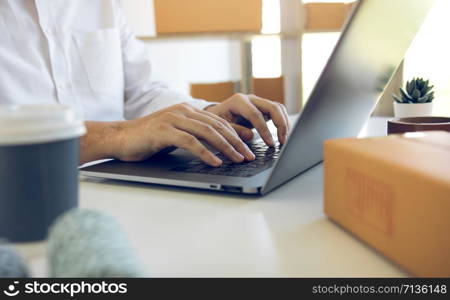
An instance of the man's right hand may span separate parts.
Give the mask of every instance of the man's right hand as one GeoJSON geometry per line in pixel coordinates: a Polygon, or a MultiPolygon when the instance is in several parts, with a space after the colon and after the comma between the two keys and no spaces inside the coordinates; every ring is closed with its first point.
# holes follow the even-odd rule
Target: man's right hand
{"type": "Polygon", "coordinates": [[[133,120],[121,122],[114,122],[113,129],[97,131],[101,123],[87,121],[88,135],[82,139],[81,154],[81,162],[87,162],[95,159],[108,158],[100,156],[106,156],[128,162],[144,160],[165,149],[173,146],[188,150],[207,164],[216,167],[221,165],[222,161],[204,146],[198,139],[202,139],[222,153],[232,161],[238,163],[248,160],[254,160],[255,156],[228,122],[212,113],[194,108],[185,103],[172,106],[145,117],[133,120]],[[103,141],[95,140],[95,137],[107,139],[103,141]],[[99,147],[111,147],[115,149],[99,149],[99,147]],[[102,137],[102,133],[108,133],[109,137],[102,137]],[[105,155],[95,154],[91,151],[101,152],[105,155]],[[108,145],[108,138],[110,142],[114,145],[108,145]],[[98,142],[104,146],[98,146],[98,142]]]}

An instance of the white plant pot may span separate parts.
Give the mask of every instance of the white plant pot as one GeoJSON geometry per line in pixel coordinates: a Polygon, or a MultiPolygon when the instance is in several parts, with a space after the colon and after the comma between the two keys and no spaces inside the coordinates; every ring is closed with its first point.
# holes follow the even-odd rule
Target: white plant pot
{"type": "Polygon", "coordinates": [[[394,102],[394,107],[395,117],[400,118],[412,117],[431,116],[433,111],[433,102],[429,103],[402,103],[394,102]]]}

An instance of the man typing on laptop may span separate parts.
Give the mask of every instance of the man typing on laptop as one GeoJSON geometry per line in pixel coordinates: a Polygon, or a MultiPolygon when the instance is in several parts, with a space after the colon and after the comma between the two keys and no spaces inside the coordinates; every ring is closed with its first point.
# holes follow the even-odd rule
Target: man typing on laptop
{"type": "Polygon", "coordinates": [[[151,81],[152,70],[146,49],[132,34],[116,1],[91,0],[87,1],[7,0],[0,2],[0,33],[3,38],[0,48],[0,104],[39,104],[58,103],[74,107],[84,116],[88,133],[81,140],[81,163],[106,158],[114,158],[125,161],[141,161],[169,147],[185,148],[210,166],[220,166],[223,162],[198,140],[204,140],[222,153],[233,162],[251,161],[256,157],[244,142],[254,137],[251,130],[236,123],[238,116],[248,120],[257,131],[268,146],[276,145],[265,122],[265,116],[270,116],[277,128],[278,141],[282,144],[286,142],[289,125],[288,116],[283,105],[251,95],[238,94],[219,104],[213,104],[176,93],[160,83],[151,81]]]}

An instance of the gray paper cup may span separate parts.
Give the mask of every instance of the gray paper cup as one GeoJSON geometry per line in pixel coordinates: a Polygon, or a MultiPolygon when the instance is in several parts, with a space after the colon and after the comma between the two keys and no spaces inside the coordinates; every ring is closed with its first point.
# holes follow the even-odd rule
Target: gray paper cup
{"type": "Polygon", "coordinates": [[[68,210],[77,206],[78,196],[79,139],[85,132],[85,128],[81,119],[70,107],[56,105],[46,106],[0,106],[0,239],[5,239],[11,242],[33,242],[45,240],[48,228],[58,216],[68,210]]]}

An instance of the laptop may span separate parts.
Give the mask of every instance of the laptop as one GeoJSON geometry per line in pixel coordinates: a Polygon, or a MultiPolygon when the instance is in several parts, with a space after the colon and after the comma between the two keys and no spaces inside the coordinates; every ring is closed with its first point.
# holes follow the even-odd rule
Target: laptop
{"type": "Polygon", "coordinates": [[[238,164],[233,164],[221,154],[217,154],[224,162],[223,166],[216,168],[208,166],[186,151],[179,149],[169,154],[155,156],[143,162],[129,163],[114,160],[82,168],[80,172],[84,176],[211,190],[236,193],[264,195],[323,161],[322,147],[324,141],[328,139],[357,136],[365,124],[399,65],[435,0],[359,0],[335,48],[304,108],[294,125],[287,142],[283,147],[269,148],[260,140],[253,141],[250,146],[257,157],[255,161],[238,164]]]}

